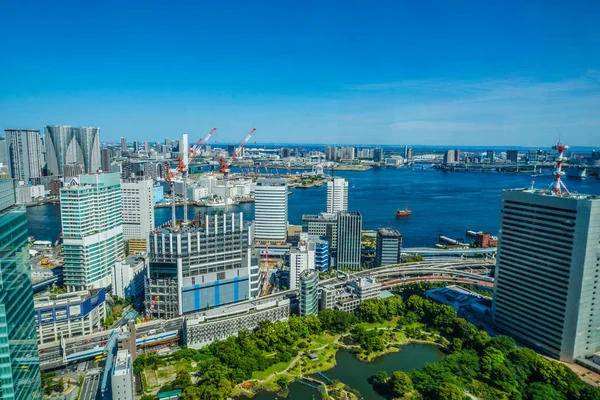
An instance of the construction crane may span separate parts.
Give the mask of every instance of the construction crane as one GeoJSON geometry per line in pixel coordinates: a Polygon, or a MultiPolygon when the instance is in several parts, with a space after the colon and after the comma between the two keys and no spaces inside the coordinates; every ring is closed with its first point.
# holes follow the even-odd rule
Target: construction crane
{"type": "Polygon", "coordinates": [[[216,130],[214,127],[203,139],[199,139],[192,147],[188,149],[188,135],[184,133],[182,142],[183,146],[183,159],[179,156],[177,170],[182,174],[183,180],[183,216],[184,224],[188,224],[187,195],[187,183],[189,164],[210,138],[216,130]]]}
{"type": "Polygon", "coordinates": [[[145,321],[147,321],[150,319],[154,308],[159,299],[159,296],[155,296],[151,303],[148,313],[146,314],[145,321]]]}
{"type": "Polygon", "coordinates": [[[175,201],[176,199],[175,192],[175,188],[173,178],[174,178],[174,174],[171,170],[170,164],[166,163],[166,175],[165,180],[170,183],[170,187],[172,202],[171,200],[172,216],[172,220],[171,225],[173,229],[175,228],[176,224],[176,205],[175,201]]]}
{"type": "Polygon", "coordinates": [[[231,161],[229,164],[222,158],[220,158],[219,162],[221,167],[219,171],[220,173],[224,173],[226,176],[229,172],[229,169],[230,163],[236,159],[241,153],[248,140],[249,140],[256,130],[256,128],[252,128],[252,129],[247,135],[238,147],[237,147],[232,156],[231,161]]]}

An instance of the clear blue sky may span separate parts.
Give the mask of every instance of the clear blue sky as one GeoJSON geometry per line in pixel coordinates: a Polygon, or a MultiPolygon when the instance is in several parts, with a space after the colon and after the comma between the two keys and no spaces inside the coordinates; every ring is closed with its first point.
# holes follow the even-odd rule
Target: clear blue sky
{"type": "Polygon", "coordinates": [[[185,131],[194,138],[203,136],[213,126],[219,129],[214,138],[221,142],[238,142],[254,126],[257,142],[497,145],[545,146],[555,142],[559,134],[571,145],[600,145],[600,1],[338,1],[104,1],[103,2],[5,1],[1,3],[2,29],[0,44],[0,127],[42,127],[47,124],[100,126],[102,141],[116,141],[121,137],[149,141],[178,137],[185,131]]]}

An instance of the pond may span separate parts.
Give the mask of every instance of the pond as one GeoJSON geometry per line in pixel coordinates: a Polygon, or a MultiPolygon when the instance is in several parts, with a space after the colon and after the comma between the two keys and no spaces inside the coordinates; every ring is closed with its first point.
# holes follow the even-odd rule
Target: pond
{"type": "MultiPolygon", "coordinates": [[[[440,349],[432,345],[416,344],[403,345],[401,352],[392,353],[379,357],[372,362],[366,363],[357,359],[351,351],[343,349],[339,350],[336,355],[336,366],[329,370],[322,372],[331,379],[336,379],[359,391],[364,400],[380,400],[385,398],[376,393],[367,380],[377,372],[384,370],[389,373],[399,370],[407,372],[422,368],[426,363],[435,362],[441,359],[445,355],[440,349]]],[[[289,387],[290,393],[286,400],[321,399],[320,392],[295,381],[289,387]]],[[[257,400],[269,400],[278,399],[277,395],[273,393],[262,393],[253,398],[257,400]]],[[[315,376],[314,377],[323,381],[323,377],[315,376]]]]}

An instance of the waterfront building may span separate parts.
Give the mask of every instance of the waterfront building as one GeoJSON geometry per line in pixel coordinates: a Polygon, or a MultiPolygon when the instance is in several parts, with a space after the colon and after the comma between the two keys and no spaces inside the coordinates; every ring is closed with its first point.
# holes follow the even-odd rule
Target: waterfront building
{"type": "Polygon", "coordinates": [[[149,265],[149,258],[146,252],[139,252],[136,254],[127,256],[126,258],[120,258],[114,263],[112,276],[113,278],[113,287],[112,294],[122,298],[131,297],[135,309],[140,309],[145,299],[144,291],[145,287],[145,281],[147,269],[149,265]]]}
{"type": "Polygon", "coordinates": [[[305,238],[305,240],[301,240],[298,244],[297,248],[292,249],[289,254],[290,282],[290,289],[297,289],[299,284],[301,273],[306,270],[315,270],[315,243],[310,241],[305,238]]]}
{"type": "Polygon", "coordinates": [[[104,172],[110,172],[111,168],[110,164],[111,160],[111,150],[107,148],[105,148],[101,150],[101,170],[104,172]]]}
{"type": "Polygon", "coordinates": [[[145,141],[144,144],[144,151],[147,153],[149,153],[151,149],[150,143],[147,141],[145,141]]]}
{"type": "Polygon", "coordinates": [[[106,297],[105,288],[89,291],[85,290],[70,293],[38,297],[34,299],[35,318],[37,329],[38,345],[42,345],[57,342],[62,338],[67,339],[89,335],[102,329],[102,323],[106,318],[106,310],[105,301],[106,297]]]}
{"type": "Polygon", "coordinates": [[[377,230],[376,245],[376,266],[390,265],[399,264],[401,261],[402,236],[398,230],[390,228],[380,228],[377,230]]]}
{"type": "Polygon", "coordinates": [[[405,158],[409,160],[413,158],[413,152],[412,148],[408,148],[407,153],[407,157],[405,158]]]}
{"type": "Polygon", "coordinates": [[[486,157],[489,163],[494,163],[495,161],[495,155],[494,150],[490,150],[492,149],[486,151],[486,157]]]}
{"type": "Polygon", "coordinates": [[[255,239],[260,242],[267,243],[284,243],[287,237],[288,205],[288,187],[286,179],[270,178],[259,178],[256,183],[255,194],[255,239]]]}
{"type": "Polygon", "coordinates": [[[445,153],[443,159],[443,163],[446,164],[450,164],[455,163],[455,153],[454,149],[447,149],[445,153]]]}
{"type": "Polygon", "coordinates": [[[513,150],[507,150],[506,155],[506,160],[510,162],[517,163],[519,160],[519,154],[518,150],[513,150]]]}
{"type": "Polygon", "coordinates": [[[541,155],[541,150],[534,149],[536,150],[528,150],[527,155],[527,162],[530,163],[536,163],[541,160],[540,159],[542,154],[541,155]]]}
{"type": "MultiPolygon", "coordinates": [[[[153,197],[154,191],[154,182],[150,179],[145,180],[125,180],[121,182],[122,213],[123,229],[123,239],[127,244],[131,240],[136,240],[139,247],[139,241],[146,241],[155,225],[154,208],[155,201],[153,197]]],[[[140,250],[145,250],[145,247],[140,250]]]]}
{"type": "Polygon", "coordinates": [[[404,159],[408,159],[408,146],[406,145],[404,145],[403,156],[404,159]]]}
{"type": "Polygon", "coordinates": [[[34,199],[43,198],[45,195],[45,189],[43,185],[19,185],[17,189],[17,204],[26,204],[31,203],[34,199]]]}
{"type": "Polygon", "coordinates": [[[134,153],[138,153],[140,150],[140,148],[139,141],[135,140],[137,141],[133,141],[133,151],[134,153]]]}
{"type": "Polygon", "coordinates": [[[132,357],[128,350],[119,350],[116,355],[114,362],[113,370],[111,380],[112,400],[129,400],[135,398],[134,377],[132,359],[132,357]]]}
{"type": "Polygon", "coordinates": [[[43,163],[40,136],[39,130],[19,129],[5,129],[9,172],[10,177],[19,181],[39,183],[42,173],[43,163]]]}
{"type": "Polygon", "coordinates": [[[300,274],[299,285],[300,296],[299,307],[299,316],[311,315],[315,315],[318,313],[319,299],[319,272],[313,269],[307,269],[300,274]]]}
{"type": "Polygon", "coordinates": [[[342,160],[353,161],[355,157],[355,148],[353,147],[345,147],[340,149],[340,157],[342,160]]]}
{"type": "Polygon", "coordinates": [[[121,152],[123,153],[127,153],[127,141],[125,137],[121,137],[121,152]]]}
{"type": "Polygon", "coordinates": [[[30,270],[27,219],[25,207],[16,204],[15,180],[0,180],[0,258],[2,262],[1,273],[0,312],[0,397],[4,400],[17,400],[42,399],[41,383],[33,302],[33,291],[30,282],[30,270]]]}
{"type": "Polygon", "coordinates": [[[242,212],[230,214],[205,214],[201,220],[192,221],[190,225],[175,228],[165,225],[156,229],[150,234],[149,247],[150,262],[146,290],[146,309],[151,310],[151,315],[157,318],[173,318],[182,314],[250,299],[251,286],[255,286],[259,279],[259,270],[251,268],[251,250],[248,244],[250,234],[248,224],[244,223],[242,212]]]}
{"type": "Polygon", "coordinates": [[[346,211],[348,208],[348,182],[345,178],[339,177],[335,177],[331,180],[327,181],[327,212],[332,213],[340,211],[346,211]]]}
{"type": "Polygon", "coordinates": [[[223,340],[236,335],[243,330],[251,331],[257,328],[262,321],[285,321],[291,316],[291,302],[287,295],[283,296],[272,296],[242,302],[219,308],[207,310],[187,315],[184,327],[187,347],[198,349],[217,341],[223,340]]]}
{"type": "Polygon", "coordinates": [[[384,160],[384,153],[382,148],[375,148],[373,151],[373,158],[374,162],[383,162],[384,160]]]}
{"type": "Polygon", "coordinates": [[[316,215],[312,214],[306,214],[302,216],[302,232],[308,233],[311,236],[326,237],[329,243],[329,247],[330,255],[335,255],[335,250],[337,246],[337,234],[338,230],[337,225],[338,213],[321,213],[316,215]]]}
{"type": "Polygon", "coordinates": [[[343,211],[338,213],[337,224],[337,236],[336,267],[346,269],[360,269],[361,261],[361,245],[362,223],[362,216],[359,212],[353,211],[343,211]]]}
{"type": "Polygon", "coordinates": [[[89,127],[53,126],[45,126],[45,134],[46,160],[49,175],[62,176],[68,176],[64,171],[64,166],[68,164],[77,164],[82,165],[84,173],[96,173],[101,167],[100,140],[100,129],[89,127]]]}
{"type": "Polygon", "coordinates": [[[106,287],[112,283],[111,272],[115,261],[124,254],[122,215],[122,205],[120,179],[118,173],[108,173],[106,174],[89,174],[79,176],[79,183],[61,189],[60,192],[64,258],[64,276],[65,284],[70,291],[106,287]]]}
{"type": "Polygon", "coordinates": [[[461,153],[459,148],[455,149],[454,160],[455,163],[459,163],[460,161],[460,157],[461,153]]]}
{"type": "Polygon", "coordinates": [[[533,189],[504,190],[502,198],[501,228],[495,273],[493,316],[497,329],[514,337],[521,342],[562,361],[571,362],[578,358],[592,355],[600,345],[600,307],[594,306],[600,272],[600,266],[597,249],[600,242],[600,197],[576,194],[560,195],[533,189]]]}

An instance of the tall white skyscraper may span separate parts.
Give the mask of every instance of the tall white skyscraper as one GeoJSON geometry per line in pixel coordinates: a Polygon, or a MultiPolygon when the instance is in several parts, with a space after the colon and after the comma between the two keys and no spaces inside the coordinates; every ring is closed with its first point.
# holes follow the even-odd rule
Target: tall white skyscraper
{"type": "Polygon", "coordinates": [[[308,270],[315,270],[315,242],[308,241],[308,234],[301,234],[301,239],[298,247],[290,251],[290,289],[298,289],[300,282],[300,276],[303,271],[308,270]]]}
{"type": "Polygon", "coordinates": [[[596,299],[600,272],[600,197],[576,194],[564,195],[536,190],[519,189],[503,191],[501,229],[496,263],[494,299],[492,312],[497,328],[534,348],[562,361],[571,362],[576,358],[591,355],[600,349],[600,305],[596,299]]]}
{"type": "Polygon", "coordinates": [[[69,290],[89,289],[106,287],[112,282],[111,277],[112,268],[117,258],[124,256],[122,217],[122,203],[119,173],[108,173],[106,174],[80,175],[78,185],[71,185],[60,190],[62,229],[63,234],[64,264],[64,278],[65,284],[69,290]]]}
{"type": "Polygon", "coordinates": [[[123,227],[123,239],[127,241],[134,239],[147,241],[151,230],[154,228],[154,211],[153,188],[153,179],[148,180],[126,181],[121,182],[122,211],[123,227]]]}
{"type": "Polygon", "coordinates": [[[27,182],[41,178],[43,165],[40,136],[39,130],[17,129],[7,129],[5,130],[10,177],[14,179],[27,182]]]}
{"type": "Polygon", "coordinates": [[[334,179],[327,182],[327,212],[330,213],[341,211],[346,211],[348,208],[348,182],[345,178],[339,177],[334,177],[334,179]]]}
{"type": "Polygon", "coordinates": [[[64,176],[64,166],[68,164],[77,164],[82,165],[85,173],[96,173],[101,167],[100,134],[100,128],[84,127],[58,126],[45,126],[45,133],[46,156],[49,175],[64,176]]]}
{"type": "Polygon", "coordinates": [[[288,207],[288,191],[287,180],[280,178],[259,178],[256,183],[255,194],[255,240],[262,242],[284,242],[287,237],[288,207]]]}

